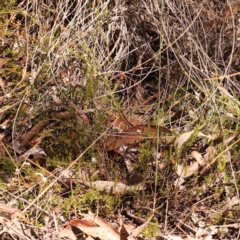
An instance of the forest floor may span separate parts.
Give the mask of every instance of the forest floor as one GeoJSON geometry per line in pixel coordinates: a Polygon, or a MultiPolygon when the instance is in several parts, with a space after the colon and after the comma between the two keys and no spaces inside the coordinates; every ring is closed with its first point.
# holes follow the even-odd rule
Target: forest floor
{"type": "Polygon", "coordinates": [[[1,0],[0,5],[0,220],[0,239],[41,239],[48,240],[77,239],[128,240],[132,239],[173,240],[239,239],[240,233],[240,163],[240,123],[240,1],[184,1],[135,0],[41,0],[37,1],[19,0],[1,0]]]}

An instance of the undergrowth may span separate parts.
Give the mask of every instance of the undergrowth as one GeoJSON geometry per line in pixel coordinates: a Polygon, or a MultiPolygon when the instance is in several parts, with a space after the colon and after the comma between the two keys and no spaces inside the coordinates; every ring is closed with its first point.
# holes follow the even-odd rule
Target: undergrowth
{"type": "MultiPolygon", "coordinates": [[[[24,213],[23,223],[35,228],[40,237],[48,232],[55,240],[62,226],[73,219],[80,219],[82,213],[91,212],[111,222],[119,224],[120,215],[124,216],[125,223],[136,227],[145,222],[154,213],[154,217],[142,233],[146,240],[157,235],[193,234],[190,225],[197,229],[213,225],[223,225],[235,223],[239,217],[237,203],[228,212],[224,210],[227,201],[239,196],[239,141],[238,137],[240,112],[238,75],[240,59],[233,53],[238,51],[237,12],[229,10],[232,5],[221,1],[217,4],[212,1],[212,10],[207,3],[183,1],[178,5],[173,1],[150,0],[137,2],[133,1],[58,1],[5,1],[0,2],[0,71],[1,103],[0,116],[1,137],[0,156],[0,201],[24,213]],[[211,18],[220,6],[227,8],[222,12],[225,22],[216,19],[214,26],[211,18]],[[93,186],[99,182],[113,184],[110,189],[93,186]],[[125,191],[114,191],[120,183],[130,188],[125,191]],[[198,169],[191,169],[197,161],[198,169]],[[211,210],[215,211],[213,215],[207,213],[211,210]]],[[[228,237],[226,233],[220,231],[215,235],[228,237]]],[[[5,226],[0,219],[1,230],[5,226]]]]}

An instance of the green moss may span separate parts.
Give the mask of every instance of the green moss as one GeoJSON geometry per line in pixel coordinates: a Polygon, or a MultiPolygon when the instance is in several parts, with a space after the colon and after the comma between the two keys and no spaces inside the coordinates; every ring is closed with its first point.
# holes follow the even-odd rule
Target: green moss
{"type": "Polygon", "coordinates": [[[11,160],[8,158],[0,158],[0,168],[3,172],[7,174],[12,175],[14,174],[16,169],[15,165],[12,160],[11,160]]]}
{"type": "Polygon", "coordinates": [[[14,10],[15,10],[16,2],[16,0],[4,0],[0,1],[0,12],[5,13],[3,12],[8,12],[14,10]]]}
{"type": "Polygon", "coordinates": [[[146,226],[148,227],[145,227],[142,233],[142,235],[148,239],[149,239],[155,236],[159,233],[159,226],[158,226],[159,224],[157,220],[155,220],[154,224],[151,223],[146,226]]]}

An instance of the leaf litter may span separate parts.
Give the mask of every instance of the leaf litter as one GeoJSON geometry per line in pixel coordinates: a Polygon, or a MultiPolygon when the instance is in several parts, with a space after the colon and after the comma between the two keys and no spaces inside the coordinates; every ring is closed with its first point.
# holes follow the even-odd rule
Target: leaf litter
{"type": "Polygon", "coordinates": [[[13,7],[18,10],[5,9],[7,2],[0,3],[4,25],[1,37],[2,56],[10,56],[0,58],[1,116],[1,146],[0,173],[12,178],[11,182],[1,184],[1,229],[0,238],[8,232],[13,238],[28,239],[78,239],[71,227],[78,227],[83,239],[144,239],[237,239],[239,203],[238,189],[239,171],[239,131],[238,122],[239,112],[238,53],[238,47],[231,38],[233,30],[238,24],[239,1],[233,4],[225,1],[201,3],[184,1],[177,5],[172,1],[161,4],[148,0],[144,2],[130,1],[93,1],[86,4],[80,1],[76,6],[65,1],[50,1],[27,5],[21,1],[13,7]],[[119,210],[123,216],[122,230],[111,225],[117,225],[119,210]],[[167,10],[160,24],[158,20],[162,13],[160,6],[167,10]],[[160,37],[160,25],[169,30],[160,37]],[[159,84],[159,61],[161,57],[161,79],[159,84]],[[52,95],[47,94],[53,86],[57,88],[52,95]],[[91,144],[95,137],[98,141],[93,148],[91,144]],[[66,222],[70,222],[66,229],[61,230],[66,222]],[[84,214],[90,210],[98,215],[84,214]],[[35,235],[33,229],[38,229],[39,236],[35,235]],[[160,38],[162,42],[163,52],[159,46],[160,38]],[[193,214],[197,214],[197,221],[193,220],[193,214]],[[20,217],[23,212],[26,219],[20,217]],[[196,126],[203,126],[198,131],[196,126]],[[227,76],[221,73],[230,72],[227,76]]]}
{"type": "Polygon", "coordinates": [[[157,129],[160,128],[160,132],[163,133],[171,133],[173,132],[165,127],[150,125],[138,125],[129,128],[121,132],[113,133],[115,134],[110,134],[107,138],[106,143],[105,141],[106,148],[108,151],[117,149],[122,146],[136,142],[141,140],[146,136],[156,137],[157,133],[157,129]]]}
{"type": "Polygon", "coordinates": [[[78,227],[81,231],[93,237],[96,237],[102,240],[131,240],[136,239],[143,230],[150,222],[153,217],[153,215],[150,216],[145,223],[135,229],[134,229],[130,231],[129,232],[125,230],[125,232],[121,227],[120,231],[118,231],[112,227],[109,223],[105,222],[104,220],[97,216],[92,214],[80,214],[84,217],[81,219],[76,219],[69,222],[64,225],[74,226],[78,227]]]}

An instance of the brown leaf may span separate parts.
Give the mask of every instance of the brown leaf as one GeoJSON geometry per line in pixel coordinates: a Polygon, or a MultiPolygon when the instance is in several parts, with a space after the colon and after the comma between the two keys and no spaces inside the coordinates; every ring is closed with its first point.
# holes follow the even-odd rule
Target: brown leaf
{"type": "Polygon", "coordinates": [[[96,227],[92,228],[86,227],[80,227],[78,228],[86,234],[91,236],[95,238],[98,238],[102,240],[120,240],[121,238],[119,232],[117,236],[117,233],[116,236],[111,234],[111,232],[107,231],[109,230],[102,227],[96,227]]]}
{"type": "Polygon", "coordinates": [[[205,23],[204,25],[204,29],[207,33],[208,32],[214,27],[218,26],[221,22],[221,20],[219,19],[215,19],[211,20],[205,23]]]}
{"type": "Polygon", "coordinates": [[[219,143],[223,143],[226,144],[231,142],[236,139],[239,135],[238,131],[237,133],[232,134],[226,138],[224,139],[223,133],[221,133],[213,140],[213,144],[216,145],[221,144],[219,143]]]}
{"type": "Polygon", "coordinates": [[[51,96],[55,103],[60,104],[58,105],[62,105],[63,103],[63,102],[60,98],[53,94],[52,96],[51,94],[51,96]]]}
{"type": "Polygon", "coordinates": [[[126,191],[130,191],[137,190],[135,191],[141,190],[143,189],[143,185],[140,183],[136,185],[132,186],[129,186],[122,183],[116,183],[112,181],[98,181],[90,182],[84,181],[83,184],[89,187],[91,187],[98,190],[107,192],[112,193],[121,193],[126,191]]]}
{"type": "Polygon", "coordinates": [[[118,129],[126,129],[124,128],[129,127],[128,123],[126,123],[125,119],[123,117],[120,117],[116,118],[110,118],[114,120],[113,121],[112,126],[118,129]]]}
{"type": "Polygon", "coordinates": [[[71,115],[70,112],[66,111],[62,112],[60,112],[56,113],[54,117],[59,120],[68,120],[69,119],[71,115]]]}
{"type": "Polygon", "coordinates": [[[80,229],[81,231],[90,236],[102,239],[103,240],[120,240],[120,234],[110,225],[104,221],[100,218],[94,215],[88,214],[83,214],[81,215],[86,216],[82,219],[76,219],[69,222],[66,225],[74,226],[80,229]],[[100,227],[96,226],[97,223],[100,227]]]}
{"type": "Polygon", "coordinates": [[[5,89],[5,84],[2,78],[0,76],[0,86],[2,89],[4,94],[6,94],[5,89]]]}
{"type": "Polygon", "coordinates": [[[47,126],[50,122],[49,120],[42,120],[40,121],[27,133],[23,135],[22,136],[22,143],[20,145],[20,149],[24,149],[32,147],[31,146],[31,141],[37,136],[39,132],[47,126]]]}
{"type": "Polygon", "coordinates": [[[228,215],[230,210],[232,210],[232,207],[238,204],[239,204],[239,198],[236,196],[234,196],[231,200],[227,202],[227,203],[223,208],[223,212],[221,213],[225,216],[226,216],[228,215]]]}
{"type": "Polygon", "coordinates": [[[199,170],[199,165],[197,161],[195,161],[190,165],[185,166],[185,167],[179,164],[177,164],[176,168],[176,172],[180,177],[184,178],[188,177],[192,175],[199,170]]]}
{"type": "Polygon", "coordinates": [[[226,144],[231,142],[236,139],[239,135],[239,133],[236,133],[232,134],[225,139],[224,140],[223,142],[226,144]]]}
{"type": "Polygon", "coordinates": [[[0,69],[1,69],[3,65],[7,63],[7,62],[11,60],[11,58],[0,58],[0,69]]]}
{"type": "Polygon", "coordinates": [[[132,185],[131,186],[143,183],[144,179],[144,176],[136,173],[134,173],[129,177],[128,181],[128,185],[132,185]]]}
{"type": "Polygon", "coordinates": [[[68,238],[66,239],[77,240],[77,238],[75,234],[74,233],[71,228],[66,228],[64,229],[58,233],[58,237],[59,237],[63,239],[68,238]]]}
{"type": "MultiPolygon", "coordinates": [[[[18,221],[18,219],[14,219],[14,221],[4,221],[5,228],[10,236],[17,236],[18,239],[23,239],[21,240],[30,239],[39,239],[38,235],[37,235],[32,227],[31,227],[29,222],[25,219],[26,220],[22,219],[28,223],[29,224],[22,223],[22,221],[18,221]]],[[[3,233],[1,230],[1,234],[3,233]]]]}
{"type": "Polygon", "coordinates": [[[5,204],[1,203],[0,204],[0,212],[2,213],[6,213],[10,215],[11,217],[11,219],[13,219],[17,217],[20,217],[24,219],[25,218],[23,213],[18,209],[17,208],[13,208],[5,204]]]}
{"type": "MultiPolygon", "coordinates": [[[[100,226],[100,228],[96,230],[96,236],[97,234],[99,238],[105,240],[109,239],[110,240],[126,240],[126,238],[125,237],[120,235],[120,233],[109,224],[106,222],[101,218],[96,216],[97,215],[91,214],[81,214],[84,218],[92,221],[98,225],[100,226]]],[[[87,230],[85,227],[85,229],[81,228],[82,231],[87,230]]],[[[93,228],[91,229],[95,229],[97,228],[93,228]]],[[[90,235],[94,236],[91,234],[90,234],[90,235]]]]}
{"type": "MultiPolygon", "coordinates": [[[[30,148],[32,144],[31,143],[31,142],[39,133],[41,131],[47,126],[49,125],[51,121],[49,119],[45,119],[40,121],[35,125],[33,127],[30,131],[26,133],[21,136],[22,140],[22,142],[20,145],[20,149],[22,149],[22,150],[30,148]]],[[[70,115],[71,114],[67,111],[63,112],[59,112],[54,115],[53,118],[60,120],[65,120],[69,119],[70,115]]]]}
{"type": "Polygon", "coordinates": [[[227,19],[233,17],[234,17],[235,14],[239,11],[240,3],[239,1],[238,3],[231,7],[230,6],[226,6],[223,10],[223,17],[227,19]]]}
{"type": "MultiPolygon", "coordinates": [[[[157,126],[155,125],[139,125],[132,127],[122,132],[115,133],[109,136],[105,142],[106,149],[109,151],[117,149],[122,146],[133,143],[137,141],[139,141],[145,136],[143,135],[148,135],[153,137],[157,135],[157,126]]],[[[172,131],[164,127],[160,126],[160,132],[171,133],[172,133],[172,131]]]]}
{"type": "Polygon", "coordinates": [[[174,145],[177,149],[181,149],[181,148],[185,142],[187,142],[191,136],[194,132],[195,131],[189,131],[191,132],[187,132],[182,134],[175,140],[174,145]]]}
{"type": "Polygon", "coordinates": [[[120,234],[126,236],[128,236],[133,229],[134,231],[135,226],[134,225],[121,223],[121,225],[119,229],[120,234]]]}
{"type": "Polygon", "coordinates": [[[192,151],[191,155],[194,157],[200,166],[204,164],[205,161],[204,160],[201,154],[197,151],[192,151]]]}
{"type": "Polygon", "coordinates": [[[82,219],[77,219],[71,220],[71,221],[67,223],[67,225],[79,227],[96,227],[96,223],[95,225],[94,222],[84,218],[82,219]]]}
{"type": "MultiPolygon", "coordinates": [[[[181,147],[185,144],[183,143],[187,142],[194,133],[195,131],[193,130],[182,134],[178,136],[174,143],[175,148],[180,149],[181,149],[181,147]]],[[[209,135],[206,135],[201,132],[198,132],[196,136],[199,137],[205,137],[209,139],[213,139],[213,136],[209,135]]]]}
{"type": "Polygon", "coordinates": [[[73,103],[70,101],[69,100],[68,105],[72,107],[76,110],[76,112],[85,123],[89,123],[89,122],[88,118],[84,112],[81,108],[77,106],[73,103]]]}
{"type": "Polygon", "coordinates": [[[180,189],[181,189],[181,186],[185,181],[183,177],[179,177],[174,181],[174,185],[180,189]]]}

